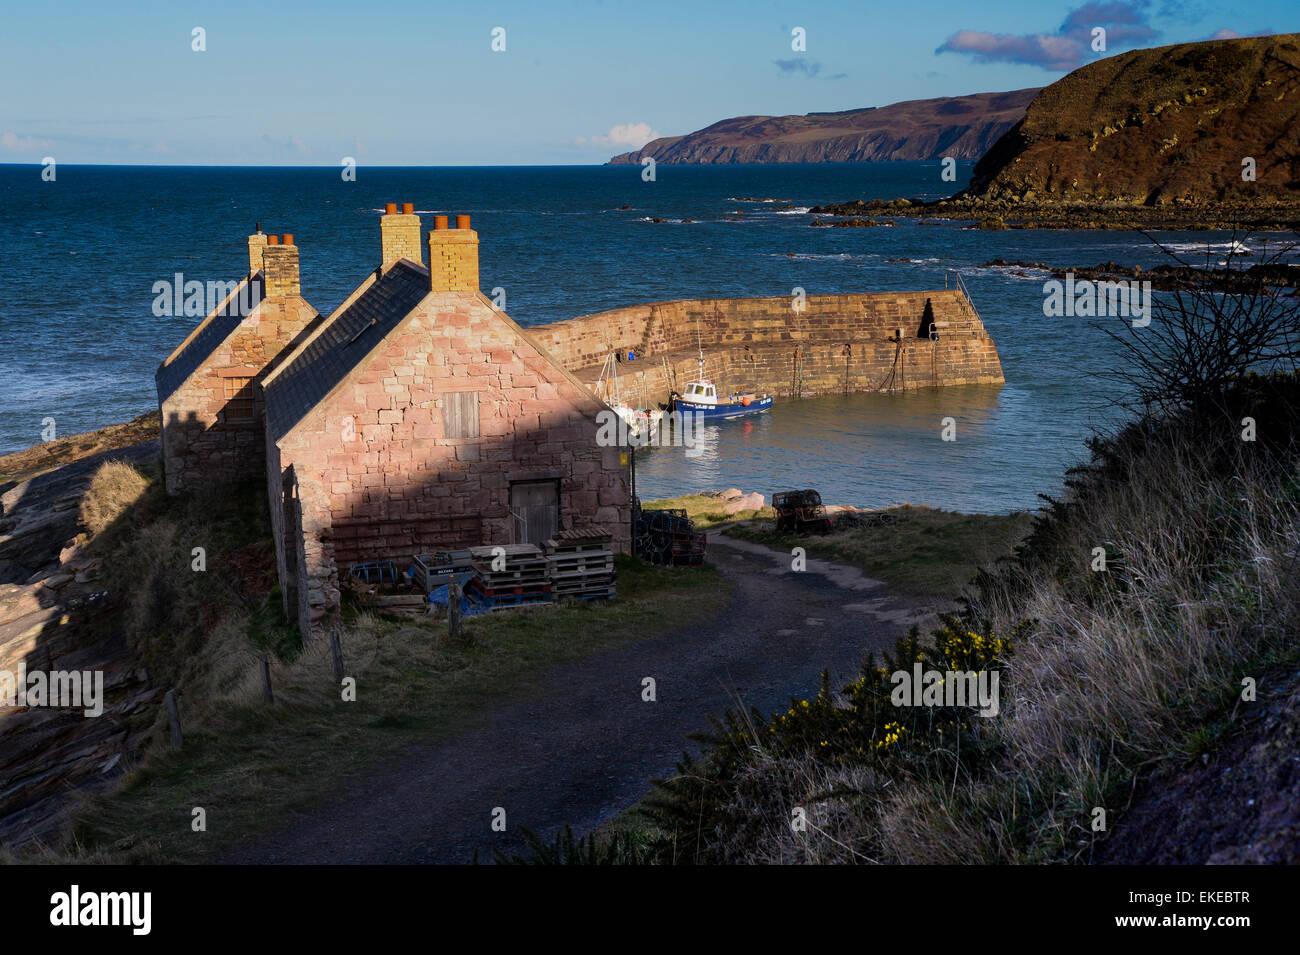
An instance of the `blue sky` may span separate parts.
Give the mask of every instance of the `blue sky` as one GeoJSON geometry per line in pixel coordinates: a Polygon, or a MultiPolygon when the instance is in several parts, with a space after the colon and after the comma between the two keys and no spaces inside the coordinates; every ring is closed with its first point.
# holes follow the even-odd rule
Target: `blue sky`
{"type": "Polygon", "coordinates": [[[918,98],[1046,85],[1083,60],[1132,48],[1210,38],[1224,30],[1242,34],[1296,30],[1291,2],[1177,3],[1161,0],[1080,3],[968,2],[646,2],[456,3],[233,2],[86,3],[6,5],[0,49],[0,162],[63,162],[280,165],[337,165],[347,155],[364,165],[432,165],[595,163],[642,144],[648,136],[682,134],[731,116],[850,109],[918,98]],[[1090,27],[1099,24],[1109,29],[1107,54],[1088,50],[1090,27]],[[505,51],[491,50],[494,27],[505,28],[505,51]],[[806,32],[806,52],[792,50],[792,29],[806,32]],[[193,51],[192,30],[205,30],[206,51],[193,51]]]}

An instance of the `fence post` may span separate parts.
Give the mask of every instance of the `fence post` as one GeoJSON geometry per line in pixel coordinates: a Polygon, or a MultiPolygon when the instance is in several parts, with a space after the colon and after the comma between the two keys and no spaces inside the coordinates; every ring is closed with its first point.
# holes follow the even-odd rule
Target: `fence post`
{"type": "Polygon", "coordinates": [[[271,705],[274,701],[270,673],[268,653],[262,650],[259,654],[260,666],[262,681],[264,702],[271,705]]]}
{"type": "Polygon", "coordinates": [[[461,609],[462,591],[460,583],[453,577],[448,584],[448,630],[450,638],[457,640],[462,639],[462,616],[461,609]]]}
{"type": "Polygon", "coordinates": [[[172,748],[179,751],[183,745],[183,738],[175,691],[169,689],[165,695],[165,703],[169,718],[172,748]]]}
{"type": "Polygon", "coordinates": [[[341,684],[344,678],[343,656],[338,628],[331,628],[330,633],[330,642],[334,673],[336,683],[341,684]]]}

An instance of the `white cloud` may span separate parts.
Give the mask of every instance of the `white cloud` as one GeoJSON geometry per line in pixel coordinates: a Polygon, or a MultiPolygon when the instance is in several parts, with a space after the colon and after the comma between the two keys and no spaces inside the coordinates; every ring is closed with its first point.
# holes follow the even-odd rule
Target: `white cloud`
{"type": "Polygon", "coordinates": [[[576,141],[579,146],[622,147],[632,151],[638,149],[655,139],[661,138],[661,134],[652,128],[650,124],[644,122],[613,125],[607,134],[588,137],[579,137],[576,141]]]}
{"type": "Polygon", "coordinates": [[[10,131],[5,131],[0,137],[0,148],[9,151],[29,151],[50,149],[53,145],[53,141],[31,137],[21,137],[10,131]]]}

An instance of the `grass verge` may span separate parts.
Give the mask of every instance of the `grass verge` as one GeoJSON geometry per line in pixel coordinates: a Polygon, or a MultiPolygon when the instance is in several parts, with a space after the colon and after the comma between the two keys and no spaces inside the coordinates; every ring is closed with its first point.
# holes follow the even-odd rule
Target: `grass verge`
{"type": "Polygon", "coordinates": [[[871,514],[884,516],[892,522],[839,530],[823,535],[796,535],[776,532],[772,520],[759,520],[735,525],[724,530],[728,535],[787,551],[796,546],[804,547],[808,555],[850,564],[887,583],[893,591],[909,595],[955,597],[971,582],[979,570],[1009,556],[1030,531],[1032,515],[1022,512],[1000,515],[964,514],[906,505],[871,514]]]}
{"type": "Polygon", "coordinates": [[[770,507],[745,510],[730,514],[725,511],[726,502],[718,498],[696,494],[645,502],[642,506],[646,509],[684,509],[690,519],[694,521],[698,529],[706,529],[736,521],[750,520],[761,517],[771,517],[775,515],[770,507]]]}

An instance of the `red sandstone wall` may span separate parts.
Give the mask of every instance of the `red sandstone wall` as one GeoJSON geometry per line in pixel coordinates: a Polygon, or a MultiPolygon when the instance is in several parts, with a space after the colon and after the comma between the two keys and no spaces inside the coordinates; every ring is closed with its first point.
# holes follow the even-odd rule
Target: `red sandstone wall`
{"type": "Polygon", "coordinates": [[[919,292],[810,296],[801,311],[794,311],[791,297],[692,300],[632,306],[529,329],[527,334],[585,381],[593,381],[607,353],[613,350],[624,356],[631,349],[639,360],[620,365],[620,375],[643,377],[653,400],[663,400],[669,388],[695,378],[697,330],[705,352],[706,372],[726,389],[767,391],[774,394],[808,396],[820,393],[1003,382],[995,345],[962,294],[957,289],[919,292]],[[918,338],[928,301],[940,334],[937,342],[918,338]],[[893,339],[899,326],[905,331],[902,347],[893,339]]]}
{"type": "Polygon", "coordinates": [[[263,300],[224,343],[161,405],[163,458],[166,487],[170,494],[225,485],[238,481],[259,478],[264,471],[264,417],[260,381],[291,344],[319,316],[306,301],[298,297],[277,301],[263,300]],[[251,421],[228,421],[224,379],[230,374],[253,378],[254,411],[251,421]]]}
{"type": "MultiPolygon", "coordinates": [[[[303,634],[339,606],[338,574],[356,560],[394,559],[404,570],[414,553],[512,541],[508,481],[533,476],[559,477],[561,522],[565,527],[601,524],[622,546],[628,538],[629,489],[617,448],[597,447],[595,414],[604,406],[528,345],[527,339],[476,292],[447,292],[434,294],[303,421],[281,440],[268,465],[268,484],[277,502],[283,469],[292,467],[297,479],[306,544],[296,577],[303,634]],[[480,434],[478,438],[450,438],[445,435],[443,410],[448,392],[479,392],[480,434]]],[[[289,562],[282,543],[297,536],[276,515],[281,567],[289,562]]]]}

